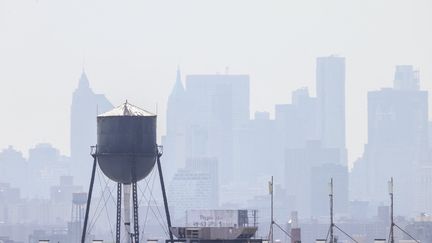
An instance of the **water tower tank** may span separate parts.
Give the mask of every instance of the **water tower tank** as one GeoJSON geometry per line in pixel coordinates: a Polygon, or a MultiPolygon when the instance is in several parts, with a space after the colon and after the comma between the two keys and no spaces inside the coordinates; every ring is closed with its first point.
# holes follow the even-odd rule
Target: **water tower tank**
{"type": "Polygon", "coordinates": [[[98,116],[97,119],[97,147],[96,154],[100,168],[106,176],[113,180],[124,184],[128,184],[139,181],[147,176],[154,166],[157,156],[156,131],[156,115],[125,102],[124,104],[98,116]]]}

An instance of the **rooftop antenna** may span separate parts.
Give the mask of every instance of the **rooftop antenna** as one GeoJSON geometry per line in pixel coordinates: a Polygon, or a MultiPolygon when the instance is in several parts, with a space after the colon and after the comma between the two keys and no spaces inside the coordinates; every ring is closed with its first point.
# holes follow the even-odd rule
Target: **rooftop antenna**
{"type": "Polygon", "coordinates": [[[271,176],[271,181],[269,183],[269,192],[271,196],[271,216],[270,233],[270,238],[269,236],[270,243],[273,243],[273,227],[274,223],[273,206],[274,206],[273,199],[273,176],[271,176]]]}
{"type": "Polygon", "coordinates": [[[333,178],[331,178],[329,185],[329,190],[330,208],[330,242],[333,243],[334,243],[334,226],[333,209],[333,178]]]}
{"type": "Polygon", "coordinates": [[[390,243],[394,243],[394,226],[395,226],[394,222],[394,218],[393,211],[394,213],[393,206],[393,178],[392,176],[389,182],[388,180],[388,190],[390,198],[390,219],[391,223],[390,226],[389,241],[390,243]]]}
{"type": "Polygon", "coordinates": [[[394,229],[395,227],[405,234],[413,240],[418,243],[421,243],[406,231],[404,230],[394,222],[394,199],[393,180],[393,176],[392,178],[391,176],[390,181],[388,181],[388,188],[390,199],[390,218],[391,222],[389,236],[389,243],[394,243],[394,229]]]}
{"type": "Polygon", "coordinates": [[[334,223],[334,205],[333,201],[334,197],[333,182],[333,178],[331,178],[329,184],[329,190],[330,210],[330,226],[325,241],[320,239],[315,240],[318,242],[322,242],[337,243],[337,237],[334,236],[334,231],[335,227],[337,229],[349,238],[354,242],[359,243],[354,238],[344,231],[334,223]]]}
{"type": "MultiPolygon", "coordinates": [[[[274,242],[274,224],[278,228],[292,240],[293,240],[293,237],[277,223],[275,222],[274,217],[274,200],[273,193],[274,195],[273,184],[273,175],[271,178],[271,181],[267,182],[269,183],[269,193],[271,197],[271,220],[269,236],[269,242],[272,243],[274,242]]],[[[296,241],[296,243],[301,243],[297,241],[296,241]]]]}

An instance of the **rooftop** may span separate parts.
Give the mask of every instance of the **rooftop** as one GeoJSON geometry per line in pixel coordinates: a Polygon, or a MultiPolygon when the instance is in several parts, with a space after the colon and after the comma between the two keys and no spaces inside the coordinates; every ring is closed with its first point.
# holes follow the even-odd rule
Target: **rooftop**
{"type": "Polygon", "coordinates": [[[123,104],[109,111],[102,114],[98,115],[98,117],[102,117],[121,116],[156,116],[156,115],[152,113],[142,109],[136,106],[131,104],[126,100],[123,104]]]}

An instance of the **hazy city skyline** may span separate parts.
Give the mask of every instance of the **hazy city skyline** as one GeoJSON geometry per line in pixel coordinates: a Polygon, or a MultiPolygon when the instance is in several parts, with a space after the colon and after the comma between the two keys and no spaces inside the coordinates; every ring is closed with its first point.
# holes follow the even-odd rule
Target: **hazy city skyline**
{"type": "Polygon", "coordinates": [[[409,238],[432,243],[432,129],[430,92],[432,88],[432,0],[426,0],[323,0],[289,1],[285,0],[153,1],[132,0],[121,2],[112,0],[74,1],[28,0],[0,0],[0,103],[3,113],[0,133],[0,243],[35,243],[46,240],[65,243],[88,242],[96,239],[108,242],[170,241],[229,243],[253,242],[257,243],[324,242],[316,239],[328,236],[325,242],[405,242],[409,238]]]}
{"type": "Polygon", "coordinates": [[[424,90],[431,90],[432,71],[429,66],[432,62],[432,35],[428,32],[432,27],[432,4],[428,1],[405,2],[395,1],[305,1],[298,3],[282,1],[261,2],[257,1],[228,1],[208,2],[192,1],[147,3],[139,1],[131,1],[120,5],[113,1],[77,1],[66,3],[43,1],[14,1],[2,0],[0,4],[0,28],[3,34],[0,40],[1,62],[0,81],[9,83],[0,90],[1,105],[6,115],[2,123],[0,147],[5,149],[10,143],[25,153],[37,143],[50,142],[64,154],[69,154],[69,119],[71,100],[71,92],[77,85],[84,65],[92,88],[97,93],[104,93],[113,104],[118,104],[127,98],[140,106],[154,111],[157,103],[159,116],[158,123],[160,135],[165,133],[165,111],[167,99],[175,80],[176,65],[180,65],[184,74],[224,73],[227,66],[231,74],[249,74],[251,81],[251,118],[255,111],[268,111],[273,114],[275,104],[290,103],[290,92],[305,86],[315,96],[315,57],[337,54],[346,58],[346,132],[348,155],[350,164],[362,154],[367,138],[367,91],[392,86],[394,67],[400,64],[411,64],[420,71],[420,87],[424,90]],[[33,119],[30,127],[27,121],[28,117],[33,119]]]}

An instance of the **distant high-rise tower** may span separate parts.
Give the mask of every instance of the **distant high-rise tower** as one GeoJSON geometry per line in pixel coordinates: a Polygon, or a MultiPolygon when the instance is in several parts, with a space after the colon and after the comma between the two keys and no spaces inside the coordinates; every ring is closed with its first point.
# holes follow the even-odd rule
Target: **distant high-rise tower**
{"type": "MultiPolygon", "coordinates": [[[[316,198],[311,194],[316,190],[322,190],[321,185],[326,185],[326,179],[322,181],[323,176],[328,176],[328,178],[332,176],[336,177],[344,168],[347,173],[347,168],[339,165],[340,157],[340,151],[336,148],[324,148],[320,141],[311,141],[313,140],[307,142],[303,148],[287,149],[285,152],[285,187],[291,200],[290,205],[291,209],[301,211],[306,217],[315,215],[311,214],[312,212],[317,213],[317,211],[321,214],[323,210],[317,210],[317,203],[323,203],[320,201],[316,201],[316,198]],[[313,178],[313,176],[317,177],[320,172],[319,178],[313,178]],[[336,169],[332,171],[332,168],[338,168],[336,169]],[[300,187],[297,185],[303,185],[300,187]]],[[[347,205],[347,199],[344,201],[337,201],[341,203],[335,211],[337,213],[344,213],[344,208],[339,206],[347,205]]],[[[344,191],[347,196],[348,193],[348,188],[347,184],[342,184],[341,191],[344,191]]],[[[339,199],[343,199],[341,196],[339,199]]]]}
{"type": "Polygon", "coordinates": [[[345,57],[329,56],[327,57],[321,57],[317,58],[316,73],[316,84],[318,104],[319,108],[318,109],[320,125],[319,124],[323,146],[329,148],[336,148],[340,149],[341,155],[341,163],[346,166],[345,125],[345,57]]]}
{"type": "Polygon", "coordinates": [[[394,87],[368,92],[368,140],[363,157],[360,163],[364,163],[362,171],[357,176],[357,186],[362,186],[369,200],[378,204],[388,201],[386,190],[387,180],[392,176],[395,180],[395,194],[402,195],[394,200],[398,206],[398,212],[405,214],[413,213],[417,210],[425,210],[420,208],[415,209],[414,205],[423,203],[426,195],[421,195],[420,199],[415,197],[415,193],[422,188],[422,181],[418,180],[420,185],[416,184],[416,179],[427,180],[430,163],[427,157],[428,139],[428,92],[419,90],[417,72],[413,70],[412,66],[397,66],[395,74],[394,87]]]}
{"type": "Polygon", "coordinates": [[[220,176],[220,181],[227,183],[234,179],[234,167],[233,153],[234,135],[236,131],[247,126],[249,119],[249,75],[223,75],[217,74],[215,75],[188,75],[186,79],[186,89],[188,100],[190,114],[188,126],[186,149],[188,157],[197,156],[216,157],[219,163],[220,176]]]}
{"type": "Polygon", "coordinates": [[[78,88],[74,91],[72,100],[71,111],[70,149],[73,166],[72,167],[73,172],[77,179],[78,184],[86,183],[88,180],[88,174],[83,174],[83,172],[89,172],[91,165],[90,146],[95,145],[96,143],[96,119],[97,113],[102,113],[112,108],[112,105],[103,94],[95,94],[90,87],[86,73],[83,70],[79,83],[78,88]]]}
{"type": "Polygon", "coordinates": [[[183,132],[184,126],[186,107],[185,100],[186,102],[185,90],[181,78],[181,74],[180,69],[178,69],[174,86],[170,95],[168,99],[167,110],[167,134],[171,134],[176,133],[183,132]]]}
{"type": "Polygon", "coordinates": [[[22,153],[17,150],[10,145],[9,147],[1,150],[0,153],[0,182],[5,183],[9,183],[12,187],[16,187],[20,188],[26,197],[30,191],[26,189],[30,187],[29,180],[23,180],[23,178],[28,178],[29,174],[28,173],[28,164],[22,153]]]}
{"type": "Polygon", "coordinates": [[[186,165],[183,169],[179,169],[175,174],[171,183],[168,188],[170,197],[169,196],[170,205],[173,205],[174,218],[178,219],[184,217],[185,210],[196,209],[213,209],[218,207],[219,195],[218,170],[218,162],[216,158],[206,157],[191,157],[186,161],[186,165]]]}
{"type": "Polygon", "coordinates": [[[168,180],[171,179],[175,172],[179,169],[184,167],[186,158],[185,156],[186,130],[186,123],[188,115],[186,114],[187,108],[186,92],[182,83],[180,69],[178,69],[175,82],[167,103],[167,120],[166,135],[162,139],[162,143],[165,149],[164,156],[164,160],[166,161],[164,170],[166,173],[168,180]]]}
{"type": "Polygon", "coordinates": [[[320,135],[318,131],[317,112],[317,98],[309,96],[308,88],[301,88],[292,92],[292,104],[280,104],[275,106],[275,118],[278,128],[283,147],[282,149],[287,148],[291,149],[294,148],[304,148],[308,140],[320,140],[320,135]]]}
{"type": "Polygon", "coordinates": [[[234,134],[238,129],[246,127],[249,121],[249,75],[188,75],[186,78],[186,84],[184,88],[180,78],[180,73],[178,70],[177,79],[168,101],[167,112],[167,135],[161,139],[166,150],[164,157],[166,162],[168,178],[174,175],[177,169],[184,168],[186,159],[193,157],[212,157],[217,158],[220,170],[225,172],[220,174],[222,182],[233,179],[233,172],[234,168],[233,153],[234,134]]]}

